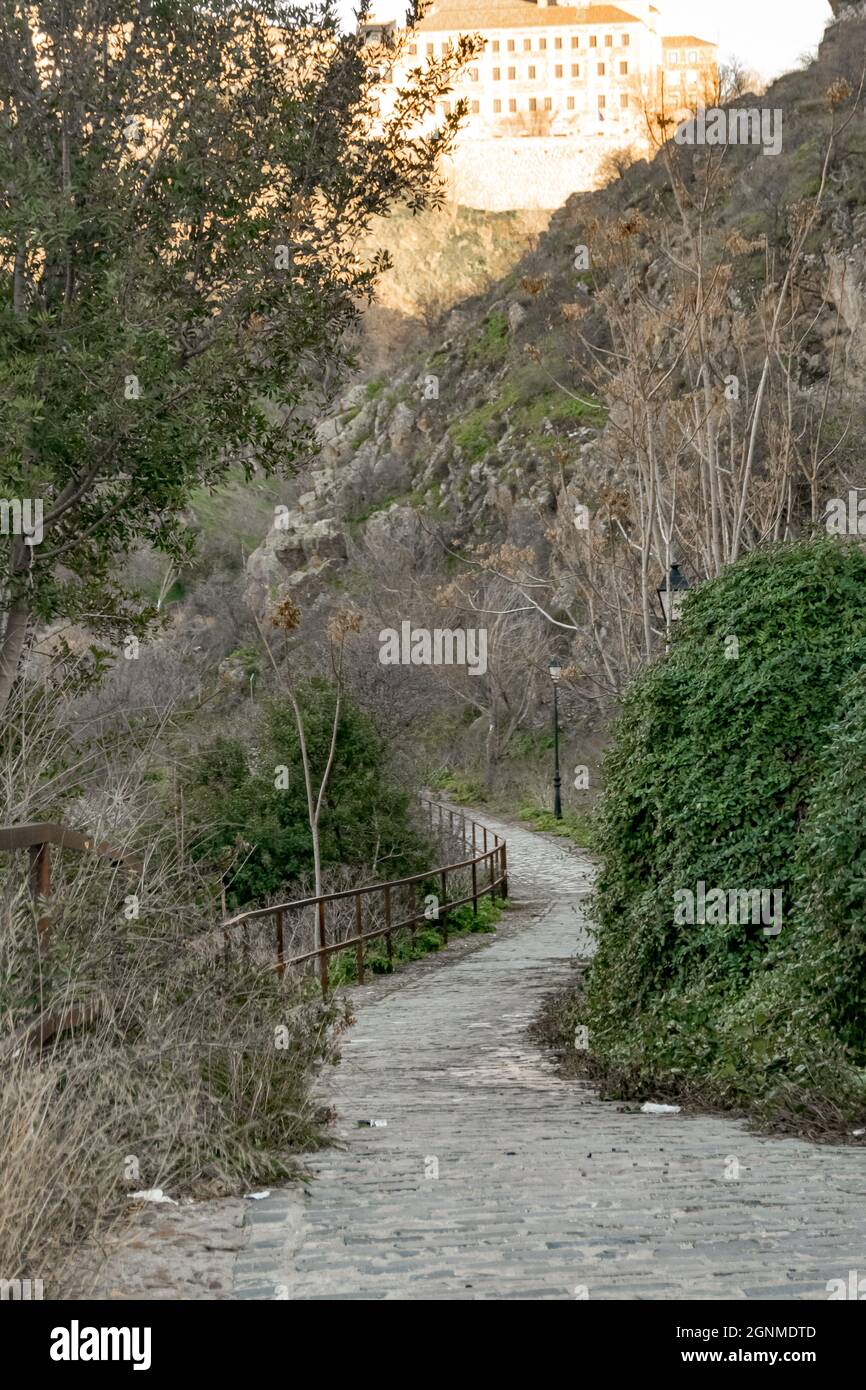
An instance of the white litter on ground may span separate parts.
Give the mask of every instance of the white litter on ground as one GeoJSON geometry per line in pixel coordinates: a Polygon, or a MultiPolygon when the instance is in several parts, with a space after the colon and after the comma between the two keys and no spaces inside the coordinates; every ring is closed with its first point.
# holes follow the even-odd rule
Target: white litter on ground
{"type": "Polygon", "coordinates": [[[147,1202],[160,1203],[166,1203],[178,1205],[178,1202],[165,1194],[161,1188],[155,1188],[138,1191],[129,1195],[129,1199],[147,1202]]]}
{"type": "Polygon", "coordinates": [[[247,1200],[261,1200],[269,1197],[271,1194],[270,1189],[258,1192],[243,1194],[247,1200]]]}
{"type": "Polygon", "coordinates": [[[646,1102],[641,1107],[641,1113],[650,1114],[676,1114],[681,1112],[681,1106],[675,1106],[646,1102]]]}

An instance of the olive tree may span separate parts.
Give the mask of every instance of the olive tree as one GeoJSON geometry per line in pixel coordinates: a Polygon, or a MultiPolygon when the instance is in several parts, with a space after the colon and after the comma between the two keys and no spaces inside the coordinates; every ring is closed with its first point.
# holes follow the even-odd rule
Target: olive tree
{"type": "MultiPolygon", "coordinates": [[[[364,254],[371,223],[398,204],[418,210],[441,201],[440,157],[449,150],[466,107],[462,102],[436,126],[428,118],[477,44],[471,37],[412,73],[386,104],[382,76],[406,35],[369,49],[363,31],[341,34],[334,0],[299,6],[268,0],[78,0],[0,0],[0,498],[0,711],[5,706],[35,630],[78,623],[92,636],[97,664],[102,643],[142,636],[159,616],[124,579],[123,558],[143,544],[182,564],[193,545],[183,517],[194,488],[214,488],[231,471],[287,472],[310,449],[311,394],[333,382],[350,361],[350,330],[388,261],[385,253],[364,254]]],[[[410,6],[410,25],[425,6],[410,6]]]]}

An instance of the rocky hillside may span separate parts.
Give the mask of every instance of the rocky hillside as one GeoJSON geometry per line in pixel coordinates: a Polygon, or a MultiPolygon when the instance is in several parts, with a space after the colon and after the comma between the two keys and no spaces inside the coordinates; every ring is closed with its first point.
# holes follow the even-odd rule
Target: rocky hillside
{"type": "MultiPolygon", "coordinates": [[[[575,267],[575,249],[624,218],[642,219],[643,291],[663,306],[673,294],[669,263],[659,241],[678,237],[677,211],[661,155],[651,165],[641,162],[601,193],[574,195],[518,266],[483,294],[465,301],[442,317],[429,341],[410,349],[392,366],[352,383],[319,425],[320,457],[298,483],[293,505],[248,561],[249,590],[258,607],[285,592],[300,592],[306,602],[319,598],[362,561],[363,541],[401,542],[422,522],[434,527],[445,517],[452,538],[536,547],[539,564],[548,563],[549,525],[556,517],[559,470],[605,473],[606,403],[595,392],[584,343],[609,343],[608,305],[619,284],[616,267],[595,262],[589,272],[575,267]],[[581,349],[575,348],[575,325],[580,324],[581,349]]],[[[858,84],[866,21],[854,17],[830,27],[815,65],[775,82],[761,103],[785,111],[783,154],[774,160],[753,147],[731,149],[718,233],[770,248],[748,257],[728,295],[733,309],[761,285],[766,256],[784,244],[787,210],[816,193],[831,116],[824,93],[837,81],[858,84]]],[[[806,258],[819,279],[822,295],[811,330],[800,347],[799,384],[826,381],[831,353],[846,365],[845,391],[858,428],[863,414],[856,389],[866,364],[864,121],[862,104],[840,139],[820,219],[806,258]]],[[[697,166],[701,152],[687,151],[697,166]]]]}

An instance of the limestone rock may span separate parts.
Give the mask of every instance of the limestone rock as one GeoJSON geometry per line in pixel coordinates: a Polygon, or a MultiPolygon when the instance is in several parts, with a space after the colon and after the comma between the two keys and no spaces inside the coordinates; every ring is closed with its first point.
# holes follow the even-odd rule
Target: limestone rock
{"type": "Polygon", "coordinates": [[[512,334],[516,332],[527,317],[527,312],[523,305],[516,301],[513,301],[508,308],[508,317],[509,327],[512,334]]]}
{"type": "Polygon", "coordinates": [[[400,451],[410,444],[415,430],[415,414],[406,403],[401,401],[397,405],[392,414],[388,426],[388,438],[393,450],[400,451]]]}

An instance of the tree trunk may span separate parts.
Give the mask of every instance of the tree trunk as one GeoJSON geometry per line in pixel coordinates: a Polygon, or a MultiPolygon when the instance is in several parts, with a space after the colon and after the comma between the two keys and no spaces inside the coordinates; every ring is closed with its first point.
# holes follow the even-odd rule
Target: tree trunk
{"type": "Polygon", "coordinates": [[[24,598],[19,598],[12,603],[8,611],[5,631],[0,646],[0,715],[4,712],[20,667],[25,645],[30,615],[28,604],[24,598]]]}
{"type": "Polygon", "coordinates": [[[488,791],[492,790],[498,761],[498,744],[495,720],[491,715],[488,726],[487,736],[485,742],[485,786],[488,791]]]}

